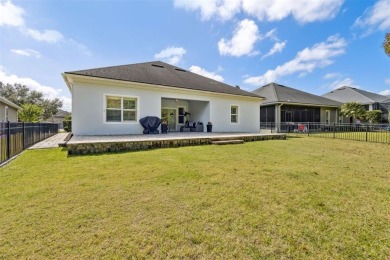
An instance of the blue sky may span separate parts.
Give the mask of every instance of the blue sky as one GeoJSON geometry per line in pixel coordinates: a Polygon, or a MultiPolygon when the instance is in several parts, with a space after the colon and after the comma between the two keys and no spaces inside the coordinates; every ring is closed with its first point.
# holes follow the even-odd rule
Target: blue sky
{"type": "Polygon", "coordinates": [[[161,60],[192,71],[251,91],[271,81],[316,94],[323,94],[335,88],[345,85],[383,94],[390,95],[390,57],[386,56],[381,46],[386,32],[390,32],[390,0],[299,0],[295,1],[273,0],[201,0],[91,1],[1,1],[0,10],[0,80],[9,83],[19,82],[43,92],[48,98],[59,97],[64,100],[64,108],[70,110],[70,94],[61,76],[61,72],[83,69],[161,60]]]}

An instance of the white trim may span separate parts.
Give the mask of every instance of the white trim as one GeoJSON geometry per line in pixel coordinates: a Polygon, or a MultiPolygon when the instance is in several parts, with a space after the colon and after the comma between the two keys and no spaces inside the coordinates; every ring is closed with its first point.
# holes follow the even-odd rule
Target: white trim
{"type": "Polygon", "coordinates": [[[5,121],[5,122],[9,121],[9,110],[8,106],[5,106],[5,111],[4,109],[5,113],[4,115],[5,121]]]}
{"type": "Polygon", "coordinates": [[[230,104],[229,110],[230,124],[232,124],[236,125],[240,124],[240,106],[236,104],[230,104]],[[231,111],[232,107],[237,107],[237,114],[232,114],[231,111]],[[232,115],[236,115],[237,119],[237,122],[232,122],[231,117],[232,115]]]}
{"type": "Polygon", "coordinates": [[[330,124],[330,119],[331,117],[330,110],[325,110],[325,122],[326,124],[330,124]]]}
{"type": "Polygon", "coordinates": [[[138,122],[140,114],[140,97],[138,96],[122,95],[118,94],[114,94],[104,93],[103,96],[103,124],[138,124],[138,122]],[[106,119],[107,102],[107,98],[108,96],[115,97],[120,97],[121,99],[121,109],[120,109],[122,114],[121,115],[121,122],[107,122],[106,119]],[[132,121],[123,121],[123,98],[131,98],[136,99],[136,120],[132,121]]]}

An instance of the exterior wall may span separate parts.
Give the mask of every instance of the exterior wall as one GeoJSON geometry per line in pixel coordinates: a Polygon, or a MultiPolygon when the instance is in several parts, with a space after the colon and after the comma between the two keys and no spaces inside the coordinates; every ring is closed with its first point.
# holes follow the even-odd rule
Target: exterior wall
{"type": "Polygon", "coordinates": [[[321,109],[320,113],[321,119],[320,118],[321,123],[325,123],[326,121],[326,110],[329,110],[330,112],[330,122],[328,123],[338,123],[337,113],[337,109],[332,107],[321,107],[321,109]]]}
{"type": "Polygon", "coordinates": [[[138,120],[146,116],[156,116],[161,117],[162,99],[167,98],[183,100],[187,100],[190,107],[198,101],[203,101],[202,106],[196,109],[203,111],[199,116],[199,119],[207,124],[210,120],[213,124],[213,132],[259,132],[259,121],[258,123],[260,101],[259,99],[195,91],[161,87],[154,87],[151,85],[141,84],[119,83],[99,80],[93,81],[89,80],[81,81],[79,79],[73,83],[72,94],[72,130],[74,135],[109,135],[132,134],[142,134],[143,129],[138,120]],[[105,95],[113,95],[133,97],[137,97],[137,118],[136,122],[117,123],[106,123],[105,95]],[[230,123],[230,105],[239,105],[239,123],[235,124],[230,123]]]}
{"type": "Polygon", "coordinates": [[[7,105],[8,109],[8,121],[12,122],[16,122],[18,121],[17,110],[17,109],[1,102],[0,103],[0,122],[5,122],[5,108],[7,105]]]}

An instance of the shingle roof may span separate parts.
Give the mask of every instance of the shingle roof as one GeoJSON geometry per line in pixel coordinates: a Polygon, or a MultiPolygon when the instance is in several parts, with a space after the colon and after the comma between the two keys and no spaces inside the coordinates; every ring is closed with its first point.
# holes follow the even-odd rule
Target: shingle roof
{"type": "Polygon", "coordinates": [[[273,103],[292,103],[312,105],[323,106],[328,106],[337,107],[343,105],[336,101],[319,96],[302,91],[274,83],[269,84],[253,91],[256,94],[262,96],[267,99],[263,101],[262,105],[273,103]]]}
{"type": "Polygon", "coordinates": [[[6,104],[19,110],[23,109],[19,106],[10,101],[4,97],[0,96],[0,102],[2,102],[6,104]]]}
{"type": "Polygon", "coordinates": [[[67,72],[64,74],[70,74],[102,78],[125,81],[151,84],[156,85],[189,89],[204,91],[252,97],[261,98],[257,95],[209,78],[188,71],[168,64],[160,61],[153,61],[155,62],[150,62],[117,66],[99,68],[67,72]]]}
{"type": "Polygon", "coordinates": [[[389,98],[385,96],[355,88],[345,86],[340,88],[339,88],[332,91],[321,96],[331,99],[344,103],[349,102],[359,102],[363,104],[370,104],[378,102],[381,103],[385,103],[389,102],[389,98]]]}

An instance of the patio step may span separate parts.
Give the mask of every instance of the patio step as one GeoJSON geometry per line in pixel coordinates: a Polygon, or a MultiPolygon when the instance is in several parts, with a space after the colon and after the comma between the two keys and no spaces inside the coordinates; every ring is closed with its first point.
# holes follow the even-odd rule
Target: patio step
{"type": "Polygon", "coordinates": [[[221,141],[212,141],[211,143],[216,145],[220,145],[235,144],[240,144],[244,143],[244,140],[223,140],[221,141]]]}

